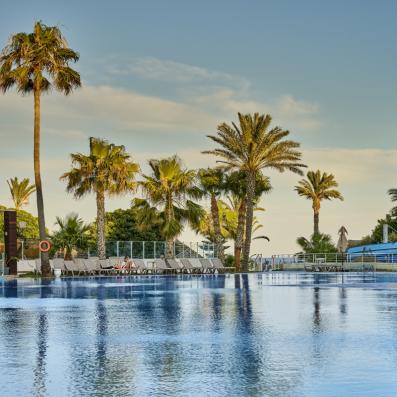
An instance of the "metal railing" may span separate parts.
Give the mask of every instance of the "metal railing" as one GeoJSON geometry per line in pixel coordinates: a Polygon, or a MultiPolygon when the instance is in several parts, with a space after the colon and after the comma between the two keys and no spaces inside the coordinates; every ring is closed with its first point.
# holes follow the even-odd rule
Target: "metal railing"
{"type": "Polygon", "coordinates": [[[379,270],[386,271],[397,271],[397,254],[385,254],[363,253],[316,253],[304,254],[274,255],[270,257],[262,259],[262,263],[270,263],[273,270],[281,270],[293,267],[298,268],[300,267],[305,268],[305,266],[309,268],[321,268],[322,266],[326,268],[346,270],[355,269],[360,270],[370,270],[375,271],[379,270]]]}
{"type": "MultiPolygon", "coordinates": [[[[131,258],[142,259],[154,259],[164,257],[166,256],[167,246],[165,241],[106,241],[106,252],[107,256],[127,256],[131,258]]],[[[175,258],[212,258],[216,256],[216,245],[208,242],[187,242],[175,241],[172,246],[172,253],[175,258]]],[[[87,252],[87,256],[96,256],[95,249],[90,248],[87,252]]]]}

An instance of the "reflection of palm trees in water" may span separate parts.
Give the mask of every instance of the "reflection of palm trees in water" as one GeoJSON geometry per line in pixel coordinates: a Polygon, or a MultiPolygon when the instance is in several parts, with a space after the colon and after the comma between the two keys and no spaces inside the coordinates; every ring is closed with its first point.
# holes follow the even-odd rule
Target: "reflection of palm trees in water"
{"type": "Polygon", "coordinates": [[[108,327],[106,307],[103,301],[98,300],[96,307],[97,332],[96,351],[97,360],[96,360],[98,368],[98,376],[101,377],[106,371],[106,348],[107,350],[106,341],[108,327]]]}
{"type": "Polygon", "coordinates": [[[46,395],[46,379],[47,375],[46,368],[47,345],[48,327],[48,323],[47,314],[44,312],[38,314],[38,318],[37,348],[36,364],[34,369],[33,394],[38,397],[46,395]]]}
{"type": "MultiPolygon", "coordinates": [[[[241,377],[245,381],[243,389],[245,395],[256,395],[264,390],[256,389],[261,386],[260,378],[260,374],[263,358],[259,358],[259,352],[255,345],[255,330],[252,323],[253,318],[248,274],[235,274],[234,279],[236,291],[236,300],[235,304],[238,312],[236,335],[238,339],[236,348],[239,350],[234,358],[236,368],[231,372],[238,373],[241,371],[241,377]]],[[[260,354],[266,354],[262,350],[260,354]]]]}
{"type": "Polygon", "coordinates": [[[313,304],[314,308],[313,315],[313,333],[317,333],[321,332],[321,313],[320,308],[321,310],[320,303],[320,288],[316,286],[313,290],[313,304]]]}

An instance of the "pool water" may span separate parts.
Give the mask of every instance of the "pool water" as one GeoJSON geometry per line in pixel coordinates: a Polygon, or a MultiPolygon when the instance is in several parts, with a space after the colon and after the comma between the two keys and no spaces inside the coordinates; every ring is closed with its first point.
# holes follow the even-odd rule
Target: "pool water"
{"type": "Polygon", "coordinates": [[[47,281],[23,279],[0,283],[0,396],[315,396],[397,396],[397,274],[339,274],[271,273],[243,275],[102,277],[98,278],[69,278],[47,281]]]}

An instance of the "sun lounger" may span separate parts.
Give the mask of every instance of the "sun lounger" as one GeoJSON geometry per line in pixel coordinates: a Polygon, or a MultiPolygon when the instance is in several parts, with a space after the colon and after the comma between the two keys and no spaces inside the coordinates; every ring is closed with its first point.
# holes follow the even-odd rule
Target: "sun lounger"
{"type": "Polygon", "coordinates": [[[203,273],[204,271],[204,270],[199,258],[189,258],[189,261],[193,267],[195,273],[203,273]]]}
{"type": "Polygon", "coordinates": [[[34,260],[31,260],[30,262],[35,265],[33,265],[35,269],[35,272],[39,273],[40,275],[41,271],[41,260],[42,259],[38,258],[34,260]]]}
{"type": "Polygon", "coordinates": [[[135,266],[133,266],[137,273],[146,274],[150,270],[147,266],[144,260],[140,259],[132,259],[133,265],[135,266]]]}
{"type": "Polygon", "coordinates": [[[80,258],[76,258],[74,259],[76,272],[84,274],[88,273],[83,259],[80,258]]]}
{"type": "Polygon", "coordinates": [[[26,273],[33,272],[36,270],[34,260],[33,262],[28,260],[19,260],[17,263],[17,272],[20,273],[26,273]]]}
{"type": "Polygon", "coordinates": [[[91,275],[95,275],[100,273],[101,271],[100,265],[98,260],[93,259],[89,258],[91,259],[84,259],[84,265],[87,273],[91,275]]]}
{"type": "Polygon", "coordinates": [[[167,265],[167,264],[164,259],[155,259],[154,262],[154,269],[156,273],[164,273],[171,270],[167,265]]]}
{"type": "Polygon", "coordinates": [[[211,260],[214,270],[217,270],[219,272],[226,272],[228,269],[223,265],[222,261],[218,258],[212,258],[211,260]]]}
{"type": "Polygon", "coordinates": [[[65,260],[64,263],[66,270],[74,276],[75,274],[78,275],[80,274],[80,270],[78,265],[72,260],[65,260]]]}
{"type": "Polygon", "coordinates": [[[107,274],[111,273],[115,273],[116,271],[110,263],[108,259],[98,259],[101,273],[107,273],[107,274]]]}
{"type": "Polygon", "coordinates": [[[204,273],[213,273],[215,269],[214,268],[212,264],[209,259],[203,258],[201,258],[199,259],[202,266],[203,272],[204,273]]]}
{"type": "Polygon", "coordinates": [[[54,269],[59,269],[61,270],[61,274],[65,274],[67,270],[65,267],[64,263],[64,259],[62,258],[55,258],[51,261],[53,262],[54,269]]]}
{"type": "Polygon", "coordinates": [[[182,265],[178,260],[174,259],[167,259],[167,262],[170,269],[175,271],[177,273],[182,271],[182,265]]]}
{"type": "Polygon", "coordinates": [[[181,258],[182,271],[186,271],[188,273],[193,273],[195,269],[189,259],[185,258],[183,258],[182,260],[181,258]]]}

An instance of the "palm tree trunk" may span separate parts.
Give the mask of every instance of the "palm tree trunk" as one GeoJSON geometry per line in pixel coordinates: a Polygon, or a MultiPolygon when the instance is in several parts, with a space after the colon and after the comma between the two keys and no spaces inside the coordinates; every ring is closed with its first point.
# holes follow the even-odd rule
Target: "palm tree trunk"
{"type": "Polygon", "coordinates": [[[104,191],[97,190],[96,194],[97,214],[97,252],[100,259],[106,259],[105,235],[105,198],[104,191]]]}
{"type": "Polygon", "coordinates": [[[314,211],[314,235],[319,234],[319,211],[314,211]]]}
{"type": "Polygon", "coordinates": [[[242,271],[248,271],[248,266],[250,255],[250,249],[252,233],[253,215],[254,204],[255,194],[255,184],[256,180],[254,171],[247,173],[247,192],[246,201],[247,199],[246,208],[246,215],[245,234],[245,238],[243,250],[242,271]]]}
{"type": "Polygon", "coordinates": [[[211,193],[211,210],[214,229],[215,235],[215,245],[216,243],[215,252],[216,256],[224,263],[224,256],[223,237],[222,235],[219,214],[219,210],[218,205],[215,194],[211,193]]]}
{"type": "Polygon", "coordinates": [[[235,264],[236,272],[239,272],[240,270],[241,251],[243,246],[244,238],[244,230],[246,214],[246,197],[244,196],[241,200],[238,213],[238,223],[236,232],[235,249],[234,247],[235,264]]]}
{"type": "MultiPolygon", "coordinates": [[[[166,224],[169,224],[173,219],[173,203],[172,196],[169,192],[167,195],[166,201],[165,216],[165,220],[166,224]]],[[[174,238],[172,237],[166,236],[166,253],[165,251],[166,258],[173,258],[174,256],[174,238]]]]}
{"type": "MultiPolygon", "coordinates": [[[[40,84],[37,80],[34,84],[34,171],[36,191],[39,228],[39,236],[40,240],[46,240],[46,234],[44,208],[40,166],[40,97],[41,93],[40,84]]],[[[47,277],[51,276],[51,270],[49,262],[49,256],[47,252],[41,252],[41,272],[43,277],[47,277]]]]}

